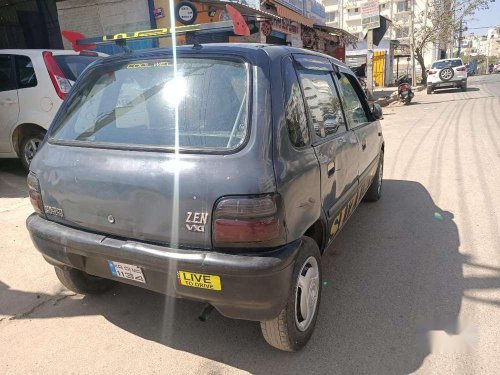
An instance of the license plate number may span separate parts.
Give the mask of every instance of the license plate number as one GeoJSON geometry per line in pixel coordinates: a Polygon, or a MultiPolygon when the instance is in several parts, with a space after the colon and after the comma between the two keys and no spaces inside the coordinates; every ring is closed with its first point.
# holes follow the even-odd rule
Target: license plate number
{"type": "Polygon", "coordinates": [[[222,289],[221,284],[220,277],[216,275],[212,275],[195,273],[184,271],[177,271],[179,283],[182,285],[191,287],[207,289],[219,291],[222,289]]]}
{"type": "Polygon", "coordinates": [[[119,262],[108,260],[108,265],[113,276],[126,279],[131,280],[142,283],[146,283],[145,278],[142,271],[140,267],[137,266],[119,262]]]}

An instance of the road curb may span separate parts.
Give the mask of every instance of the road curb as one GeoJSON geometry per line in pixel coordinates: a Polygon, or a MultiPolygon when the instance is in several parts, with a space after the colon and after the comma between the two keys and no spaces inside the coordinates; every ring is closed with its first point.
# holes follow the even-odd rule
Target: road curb
{"type": "MultiPolygon", "coordinates": [[[[397,90],[393,92],[392,92],[390,96],[385,98],[380,98],[376,100],[372,101],[370,101],[371,104],[376,103],[380,105],[381,107],[385,107],[394,102],[398,100],[398,94],[397,90]]],[[[421,85],[416,87],[412,87],[413,92],[418,92],[423,91],[426,87],[425,85],[421,85]]]]}

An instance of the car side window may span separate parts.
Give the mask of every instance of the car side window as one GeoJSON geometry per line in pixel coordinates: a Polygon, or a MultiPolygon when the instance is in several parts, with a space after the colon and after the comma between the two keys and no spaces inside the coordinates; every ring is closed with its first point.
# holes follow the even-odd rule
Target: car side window
{"type": "Polygon", "coordinates": [[[360,94],[361,90],[357,81],[355,77],[341,72],[337,75],[344,98],[346,106],[346,116],[350,119],[353,126],[357,126],[369,122],[369,118],[365,110],[360,94]]]}
{"type": "Polygon", "coordinates": [[[5,91],[7,91],[15,89],[11,77],[11,56],[7,55],[0,55],[0,92],[5,91]]]}
{"type": "Polygon", "coordinates": [[[37,85],[37,80],[33,64],[30,58],[26,56],[15,56],[16,68],[16,75],[19,88],[26,88],[33,87],[37,85]]]}
{"type": "Polygon", "coordinates": [[[334,85],[333,79],[330,72],[325,71],[300,69],[299,74],[303,89],[305,98],[313,126],[316,134],[320,139],[347,131],[342,111],[340,100],[334,85]]]}
{"type": "Polygon", "coordinates": [[[299,83],[292,60],[290,58],[286,58],[283,63],[283,74],[285,89],[285,118],[290,140],[295,147],[302,147],[309,143],[309,135],[305,108],[299,83]]]}

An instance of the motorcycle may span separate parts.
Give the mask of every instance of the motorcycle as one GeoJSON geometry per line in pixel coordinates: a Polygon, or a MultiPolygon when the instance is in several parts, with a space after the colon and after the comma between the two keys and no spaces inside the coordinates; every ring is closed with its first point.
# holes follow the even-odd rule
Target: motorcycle
{"type": "Polygon", "coordinates": [[[406,105],[409,105],[411,101],[414,96],[414,94],[411,87],[411,83],[409,78],[407,74],[404,75],[398,78],[396,82],[398,86],[398,96],[401,102],[402,102],[406,105]]]}

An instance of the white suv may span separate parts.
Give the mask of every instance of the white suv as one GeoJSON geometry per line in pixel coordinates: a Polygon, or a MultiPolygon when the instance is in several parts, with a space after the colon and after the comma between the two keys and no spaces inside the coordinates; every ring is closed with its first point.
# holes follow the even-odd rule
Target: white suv
{"type": "Polygon", "coordinates": [[[427,72],[427,94],[431,94],[435,89],[455,87],[459,88],[463,91],[467,91],[467,69],[460,58],[452,58],[435,61],[427,72]]]}
{"type": "Polygon", "coordinates": [[[9,50],[0,50],[0,158],[19,157],[27,169],[60,105],[76,79],[87,66],[101,55],[106,55],[86,51],[78,53],[70,50],[9,50]]]}

